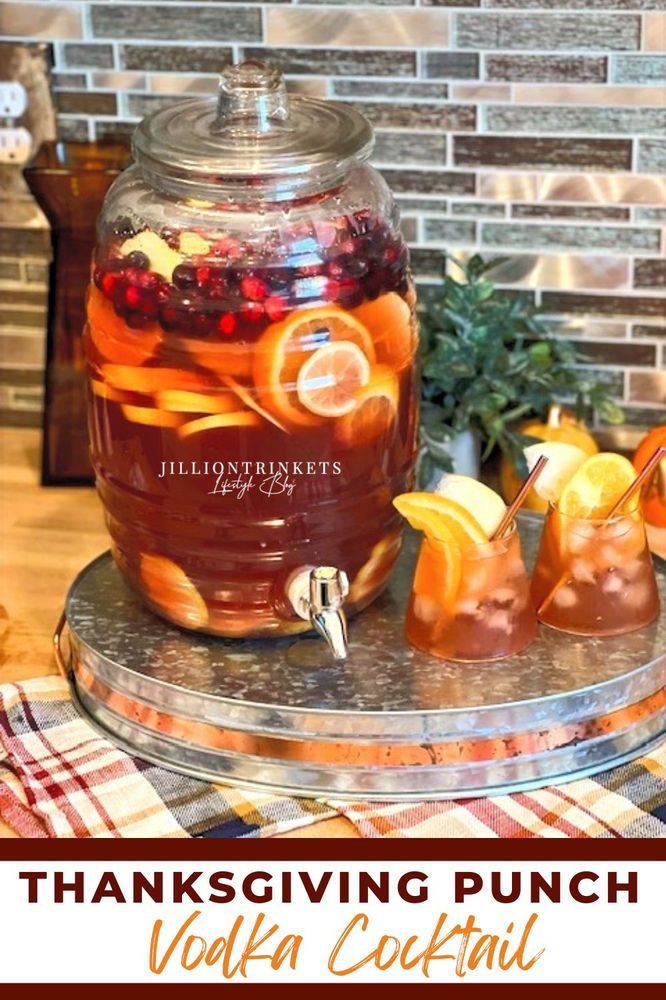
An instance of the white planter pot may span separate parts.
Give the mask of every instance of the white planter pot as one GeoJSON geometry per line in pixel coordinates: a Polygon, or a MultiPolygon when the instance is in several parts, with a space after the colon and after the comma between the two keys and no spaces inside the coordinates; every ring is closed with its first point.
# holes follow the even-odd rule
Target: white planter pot
{"type": "MultiPolygon", "coordinates": [[[[470,476],[478,479],[480,475],[480,440],[476,433],[468,430],[460,433],[445,442],[434,441],[429,436],[427,439],[428,451],[431,457],[436,462],[439,458],[445,467],[450,459],[453,465],[453,471],[458,474],[470,476]]],[[[426,487],[433,490],[444,470],[436,471],[426,487]]]]}

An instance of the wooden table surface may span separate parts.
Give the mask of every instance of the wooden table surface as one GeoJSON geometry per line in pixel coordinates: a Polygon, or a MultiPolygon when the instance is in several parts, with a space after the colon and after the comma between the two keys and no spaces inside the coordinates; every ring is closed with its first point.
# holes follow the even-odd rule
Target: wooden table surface
{"type": "MultiPolygon", "coordinates": [[[[41,487],[39,483],[40,431],[0,427],[0,683],[57,673],[52,651],[52,634],[71,581],[88,562],[109,547],[101,507],[93,489],[84,487],[41,487]]],[[[357,837],[356,829],[345,818],[334,818],[281,836],[290,838],[357,837]]],[[[0,821],[0,839],[17,835],[0,821]]]]}

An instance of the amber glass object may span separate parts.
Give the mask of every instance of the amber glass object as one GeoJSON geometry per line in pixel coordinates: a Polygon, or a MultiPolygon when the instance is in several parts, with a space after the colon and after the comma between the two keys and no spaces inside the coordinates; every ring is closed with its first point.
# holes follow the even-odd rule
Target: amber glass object
{"type": "Polygon", "coordinates": [[[42,456],[42,480],[43,484],[91,482],[93,477],[87,436],[85,367],[82,346],[82,333],[85,320],[85,292],[89,276],[90,257],[95,243],[95,223],[108,187],[129,161],[129,146],[121,141],[104,143],[50,142],[43,145],[25,172],[27,183],[50,223],[53,249],[50,279],[45,388],[44,434],[42,456]]]}

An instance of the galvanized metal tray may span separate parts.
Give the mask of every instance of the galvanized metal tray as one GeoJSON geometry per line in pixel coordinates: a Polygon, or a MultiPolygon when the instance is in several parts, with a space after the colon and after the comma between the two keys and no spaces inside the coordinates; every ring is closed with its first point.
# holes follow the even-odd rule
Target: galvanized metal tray
{"type": "MultiPolygon", "coordinates": [[[[651,749],[666,735],[666,572],[658,568],[662,615],[652,626],[623,636],[603,639],[569,636],[543,627],[530,649],[510,659],[484,664],[459,664],[433,658],[409,647],[403,638],[403,621],[416,552],[416,538],[410,535],[389,589],[350,624],[350,655],[345,663],[332,661],[322,640],[308,636],[270,640],[222,640],[181,631],[148,612],[121,579],[108,552],[89,565],[72,585],[65,607],[70,649],[66,668],[75,702],[85,717],[117,745],[138,756],[194,777],[307,796],[359,799],[436,799],[469,797],[529,789],[607,770],[651,749]]],[[[542,524],[538,516],[520,515],[519,526],[528,563],[532,561],[542,524]]]]}

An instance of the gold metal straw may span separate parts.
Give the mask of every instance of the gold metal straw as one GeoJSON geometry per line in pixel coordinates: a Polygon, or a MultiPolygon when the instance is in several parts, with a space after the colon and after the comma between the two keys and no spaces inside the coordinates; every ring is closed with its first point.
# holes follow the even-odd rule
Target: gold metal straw
{"type": "Polygon", "coordinates": [[[491,540],[497,540],[502,538],[513,521],[527,494],[541,473],[548,460],[546,456],[541,455],[529,475],[523,483],[511,504],[507,509],[504,516],[491,540]]]}
{"type": "Polygon", "coordinates": [[[650,458],[645,465],[638,473],[636,477],[610,511],[607,518],[609,520],[618,514],[637,489],[640,489],[643,484],[651,475],[657,466],[666,455],[666,447],[659,447],[650,458]]]}

